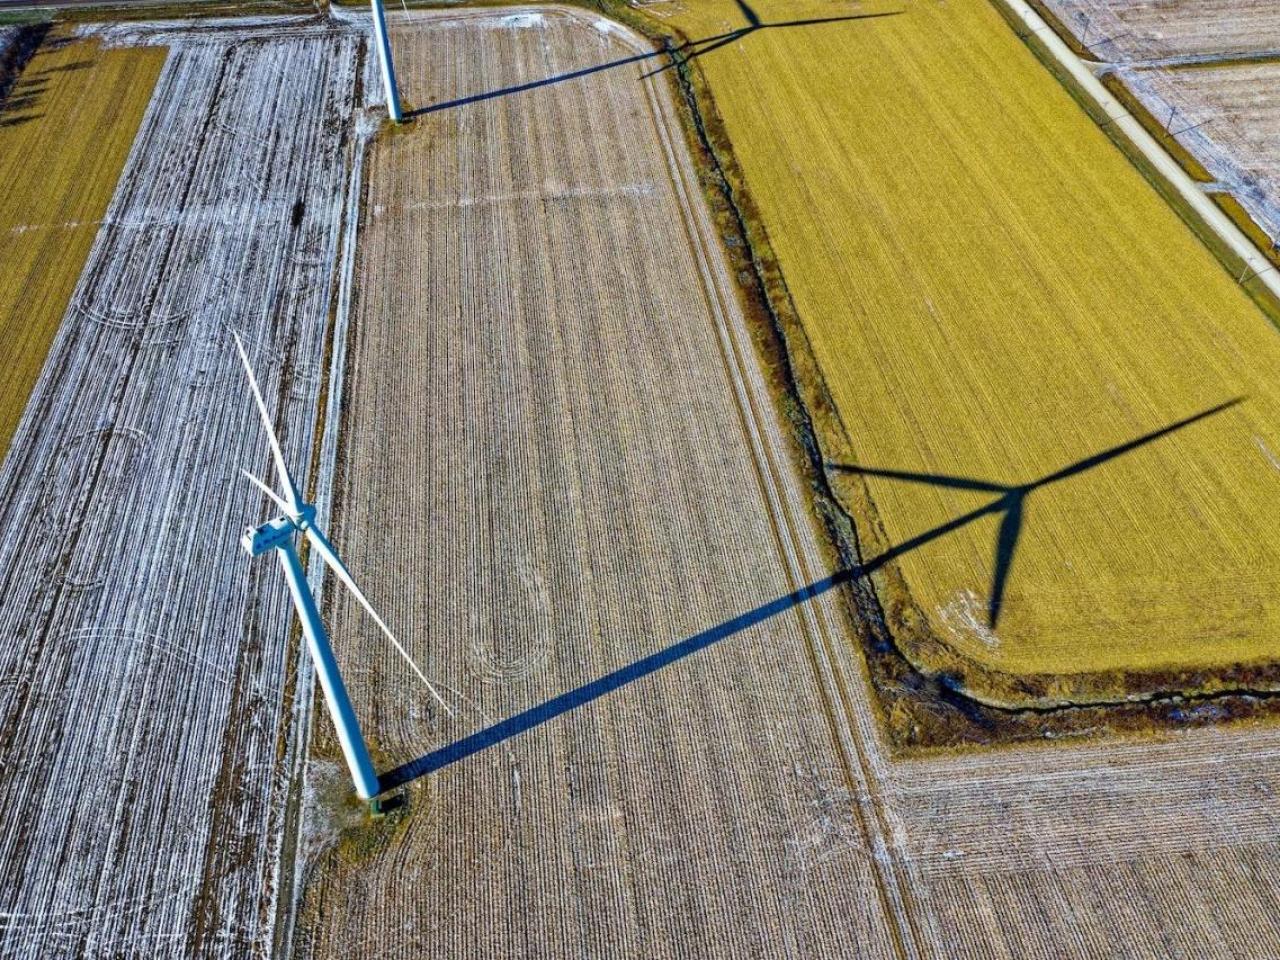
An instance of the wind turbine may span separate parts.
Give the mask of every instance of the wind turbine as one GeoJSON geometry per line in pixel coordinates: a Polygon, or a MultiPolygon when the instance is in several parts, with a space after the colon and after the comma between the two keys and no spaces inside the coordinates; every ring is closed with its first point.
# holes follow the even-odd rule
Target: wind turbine
{"type": "Polygon", "coordinates": [[[447,714],[453,712],[383,621],[315,522],[316,506],[305,502],[288,469],[255,376],[239,335],[232,334],[269,442],[284,496],[280,496],[261,480],[244,470],[244,475],[283,511],[283,515],[245,530],[240,543],[252,557],[274,549],[278,553],[339,740],[359,796],[369,801],[380,792],[379,782],[321,618],[295,547],[295,535],[301,532],[417,674],[447,714]]]}
{"type": "Polygon", "coordinates": [[[375,42],[377,44],[386,93],[389,117],[396,123],[400,123],[402,119],[402,111],[395,74],[382,0],[371,0],[375,42]]]}

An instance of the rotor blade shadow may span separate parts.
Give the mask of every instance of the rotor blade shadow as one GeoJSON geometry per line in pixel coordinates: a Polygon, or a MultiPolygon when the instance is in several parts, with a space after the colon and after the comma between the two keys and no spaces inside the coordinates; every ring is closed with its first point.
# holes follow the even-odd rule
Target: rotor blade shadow
{"type": "Polygon", "coordinates": [[[871,575],[891,561],[986,516],[1005,513],[998,533],[992,591],[992,623],[998,615],[1021,531],[1025,498],[1036,488],[1085,471],[1240,403],[1245,398],[1237,398],[1082,460],[1030,484],[1004,486],[966,478],[859,467],[852,465],[827,464],[832,469],[917,482],[935,482],[948,487],[1001,493],[996,499],[914,536],[849,570],[841,571],[761,605],[554,698],[393,769],[379,777],[380,789],[384,793],[441,769],[574,710],[840,586],[871,575]]]}
{"type": "MultiPolygon", "coordinates": [[[[828,469],[860,476],[896,480],[939,487],[997,494],[997,499],[960,519],[965,523],[994,512],[1004,514],[997,536],[988,609],[988,625],[994,629],[998,624],[1023,523],[1026,498],[1035,491],[1096,468],[1110,461],[1242,403],[1246,397],[1236,397],[1080,460],[1029,483],[1017,485],[1004,485],[968,477],[868,467],[855,464],[825,463],[828,469]]],[[[902,549],[896,546],[876,560],[883,562],[902,549]]]]}
{"type": "Polygon", "coordinates": [[[461,97],[405,112],[405,118],[412,118],[524,92],[577,79],[631,64],[645,61],[666,55],[668,50],[654,50],[519,84],[461,97]]]}
{"type": "Polygon", "coordinates": [[[1046,486],[1083,472],[1186,427],[1236,406],[1243,402],[1247,397],[1239,396],[1126,442],[1080,460],[1060,470],[1045,476],[1029,485],[1032,488],[1046,486]]]}
{"type": "Polygon", "coordinates": [[[988,625],[992,630],[997,626],[1005,592],[1022,526],[1024,512],[1023,507],[1025,495],[1011,495],[1008,499],[997,536],[993,576],[988,611],[988,625]]]}
{"type": "Polygon", "coordinates": [[[750,25],[729,32],[637,54],[523,83],[465,96],[407,111],[404,118],[409,119],[578,79],[623,66],[663,57],[671,57],[670,63],[642,75],[642,79],[662,72],[675,65],[675,54],[688,50],[694,51],[686,55],[686,59],[692,59],[731,43],[757,30],[763,29],[797,27],[894,16],[904,11],[849,15],[772,23],[762,23],[752,8],[741,0],[737,1],[750,25]]]}
{"type": "Polygon", "coordinates": [[[670,62],[643,75],[644,79],[672,69],[681,62],[686,62],[699,58],[762,30],[816,26],[863,20],[879,19],[898,16],[905,12],[900,10],[865,14],[856,14],[819,18],[774,22],[762,22],[747,5],[738,0],[739,6],[750,12],[747,16],[749,25],[723,34],[691,41],[668,50],[672,57],[670,62]],[[683,54],[680,58],[676,59],[676,54],[683,54]]]}
{"type": "Polygon", "coordinates": [[[381,791],[385,792],[443,768],[593,701],[757,624],[821,595],[836,587],[869,575],[897,557],[944,535],[991,511],[984,507],[935,527],[900,544],[859,566],[835,573],[681,641],[586,684],[391,770],[380,777],[381,791]]]}
{"type": "Polygon", "coordinates": [[[1010,491],[1008,486],[967,477],[867,467],[856,464],[844,464],[828,461],[825,467],[841,472],[852,473],[857,475],[899,480],[940,487],[1002,494],[1010,491]]]}

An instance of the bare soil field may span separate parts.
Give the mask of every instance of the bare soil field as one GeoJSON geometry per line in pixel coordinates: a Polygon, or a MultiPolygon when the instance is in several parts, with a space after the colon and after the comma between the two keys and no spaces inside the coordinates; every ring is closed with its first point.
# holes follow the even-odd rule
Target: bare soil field
{"type": "Polygon", "coordinates": [[[1276,763],[1280,739],[1274,727],[1233,727],[1180,734],[1155,741],[1070,744],[889,763],[878,786],[895,821],[903,824],[898,853],[910,867],[922,927],[930,931],[929,956],[986,958],[1069,957],[1274,957],[1280,949],[1280,927],[1273,907],[1280,895],[1276,834],[1280,818],[1272,799],[1280,789],[1276,763]]]}
{"type": "MultiPolygon", "coordinates": [[[[146,115],[0,474],[0,954],[7,958],[256,956],[271,949],[294,744],[292,612],[275,563],[250,564],[237,543],[242,527],[265,516],[263,499],[237,477],[240,466],[265,473],[268,452],[231,345],[232,329],[249,342],[299,474],[312,444],[349,164],[349,132],[364,40],[342,28],[270,25],[222,33],[212,27],[97,32],[107,46],[156,43],[168,48],[146,115]]],[[[139,52],[107,50],[93,62],[128,64],[139,52]]],[[[83,126],[90,147],[110,145],[102,130],[83,126]]]]}
{"type": "Polygon", "coordinates": [[[4,81],[0,75],[0,234],[0,386],[0,458],[4,455],[59,327],[146,108],[166,53],[160,48],[101,50],[97,41],[49,35],[3,97],[4,81]]]}
{"type": "Polygon", "coordinates": [[[1232,195],[1272,238],[1280,238],[1280,62],[1233,66],[1220,65],[1209,68],[1123,70],[1118,73],[1151,114],[1159,119],[1174,118],[1170,130],[1215,179],[1215,188],[1232,195]]]}
{"type": "Polygon", "coordinates": [[[306,830],[314,847],[294,941],[299,956],[462,956],[893,955],[905,924],[897,866],[878,857],[887,828],[867,788],[841,700],[857,673],[830,593],[792,609],[787,596],[829,573],[718,246],[663,78],[641,79],[656,63],[617,26],[579,12],[515,10],[393,19],[405,100],[437,108],[373,144],[367,165],[334,532],[340,549],[458,711],[448,719],[353,606],[340,599],[332,619],[344,671],[382,769],[393,767],[710,630],[723,633],[711,645],[412,785],[406,810],[323,846],[342,809],[323,785],[343,782],[330,727],[318,723],[306,830]],[[483,94],[612,62],[617,68],[490,98],[483,94]]]}
{"type": "Polygon", "coordinates": [[[1094,58],[1104,61],[1146,60],[1173,57],[1212,57],[1280,53],[1280,7],[1271,0],[1039,0],[1061,25],[1070,30],[1094,58]]]}
{"type": "MultiPolygon", "coordinates": [[[[415,16],[392,27],[410,100],[443,105],[422,125],[379,139],[371,148],[351,327],[336,532],[346,555],[457,709],[449,719],[345,601],[332,611],[346,669],[382,766],[436,771],[409,784],[406,804],[371,825],[342,807],[348,791],[328,727],[317,725],[305,818],[295,955],[439,955],[1056,957],[1271,956],[1280,934],[1270,912],[1276,898],[1276,731],[1239,725],[1136,742],[1065,744],[907,759],[890,752],[871,689],[851,663],[834,593],[746,622],[731,619],[823,572],[768,393],[758,376],[663,96],[618,37],[591,36],[589,19],[511,9],[500,14],[415,16]],[[730,630],[703,649],[561,713],[554,698],[717,623],[730,630]],[[516,725],[521,734],[470,756],[440,746],[541,704],[553,711],[516,725]]],[[[1218,706],[1185,704],[1206,720],[1218,706]]]]}

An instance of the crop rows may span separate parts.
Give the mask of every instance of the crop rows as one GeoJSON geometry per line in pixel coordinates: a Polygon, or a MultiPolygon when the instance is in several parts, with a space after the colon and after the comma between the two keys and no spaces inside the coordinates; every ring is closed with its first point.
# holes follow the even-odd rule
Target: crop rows
{"type": "Polygon", "coordinates": [[[1045,5],[1067,29],[1072,30],[1095,58],[1105,61],[1147,60],[1174,57],[1207,58],[1280,52],[1280,8],[1270,0],[1043,0],[1045,5]]]}
{"type": "Polygon", "coordinates": [[[1215,178],[1215,188],[1234,196],[1272,238],[1280,239],[1280,63],[1190,69],[1123,70],[1120,75],[1156,119],[1169,122],[1169,130],[1215,178]]]}
{"type": "MultiPolygon", "coordinates": [[[[662,61],[650,59],[507,95],[439,109],[371,147],[361,237],[334,536],[378,605],[457,710],[448,718],[345,596],[332,615],[345,675],[384,770],[733,619],[825,575],[799,490],[662,79],[640,79],[662,61]]],[[[829,724],[815,664],[824,662],[829,595],[751,626],[729,627],[720,642],[414,783],[399,826],[363,830],[314,857],[295,940],[300,955],[670,956],[763,953],[884,955],[892,946],[894,867],[875,858],[861,817],[876,817],[844,733],[829,724]]],[[[408,103],[437,105],[637,56],[649,50],[615,26],[573,12],[395,17],[393,34],[408,103]]],[[[321,724],[312,782],[341,783],[334,738],[321,724]]],[[[341,814],[320,788],[307,820],[313,837],[341,814]]],[[[849,647],[833,652],[849,672],[849,647]]]]}
{"type": "Polygon", "coordinates": [[[296,471],[304,474],[313,433],[348,165],[348,134],[362,41],[342,30],[298,35],[269,27],[230,42],[172,43],[130,157],[0,475],[0,810],[0,950],[6,957],[264,955],[271,946],[289,776],[292,614],[276,564],[267,557],[252,566],[236,543],[243,525],[265,518],[267,506],[237,475],[240,466],[267,475],[267,449],[230,342],[234,330],[248,341],[296,471]]]}
{"type": "MultiPolygon", "coordinates": [[[[838,416],[819,424],[832,483],[859,524],[859,546],[868,560],[895,549],[877,583],[900,647],[918,665],[984,700],[1009,704],[1118,699],[1155,688],[1208,684],[1220,672],[1280,659],[1280,611],[1263,572],[1278,562],[1272,501],[1279,492],[1280,392],[1269,372],[1280,359],[1275,331],[1238,285],[989,6],[923,6],[883,18],[759,30],[695,61],[706,76],[838,416]],[[1103,461],[1092,458],[1243,395],[1245,402],[1103,461]],[[936,475],[932,482],[859,471],[936,475]],[[1024,486],[1070,469],[1047,487],[1024,486]],[[986,507],[961,526],[947,525],[986,507]]],[[[742,19],[734,5],[724,4],[679,24],[690,36],[713,36],[742,19]]]]}

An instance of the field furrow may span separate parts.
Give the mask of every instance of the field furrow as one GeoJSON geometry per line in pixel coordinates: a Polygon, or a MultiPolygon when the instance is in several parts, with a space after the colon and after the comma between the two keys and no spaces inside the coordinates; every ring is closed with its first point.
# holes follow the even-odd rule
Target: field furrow
{"type": "Polygon", "coordinates": [[[265,516],[263,500],[237,476],[241,466],[266,474],[267,449],[231,345],[231,330],[247,340],[296,472],[305,473],[314,429],[349,153],[348,138],[361,40],[343,31],[301,38],[265,28],[246,41],[172,45],[138,137],[0,476],[0,804],[0,950],[6,957],[262,955],[271,947],[290,746],[291,612],[275,563],[250,564],[236,542],[242,527],[265,516]]]}
{"type": "Polygon", "coordinates": [[[343,773],[328,726],[319,724],[308,823],[314,851],[295,940],[300,956],[356,955],[374,947],[405,955],[598,956],[893,954],[893,865],[874,859],[872,801],[814,672],[834,594],[739,623],[733,620],[824,576],[813,527],[701,197],[663,79],[641,79],[656,63],[630,62],[580,78],[454,106],[451,101],[632,57],[647,50],[615,25],[561,10],[396,18],[394,34],[407,103],[439,108],[375,142],[369,154],[334,532],[345,556],[457,712],[448,718],[345,596],[332,612],[343,668],[383,770],[622,669],[644,670],[505,741],[413,782],[405,810],[323,844],[342,817],[343,773]],[[715,627],[724,634],[699,652],[648,671],[642,659],[715,627]]]}
{"type": "Polygon", "coordinates": [[[1221,56],[1280,53],[1280,8],[1270,0],[1040,0],[1065,27],[1076,35],[1094,58],[1104,61],[1148,60],[1174,56],[1221,56]]]}
{"type": "Polygon", "coordinates": [[[1280,239],[1280,63],[1190,69],[1122,70],[1119,74],[1154,118],[1167,123],[1170,133],[1200,161],[1216,181],[1214,189],[1233,195],[1270,237],[1280,239]]]}

